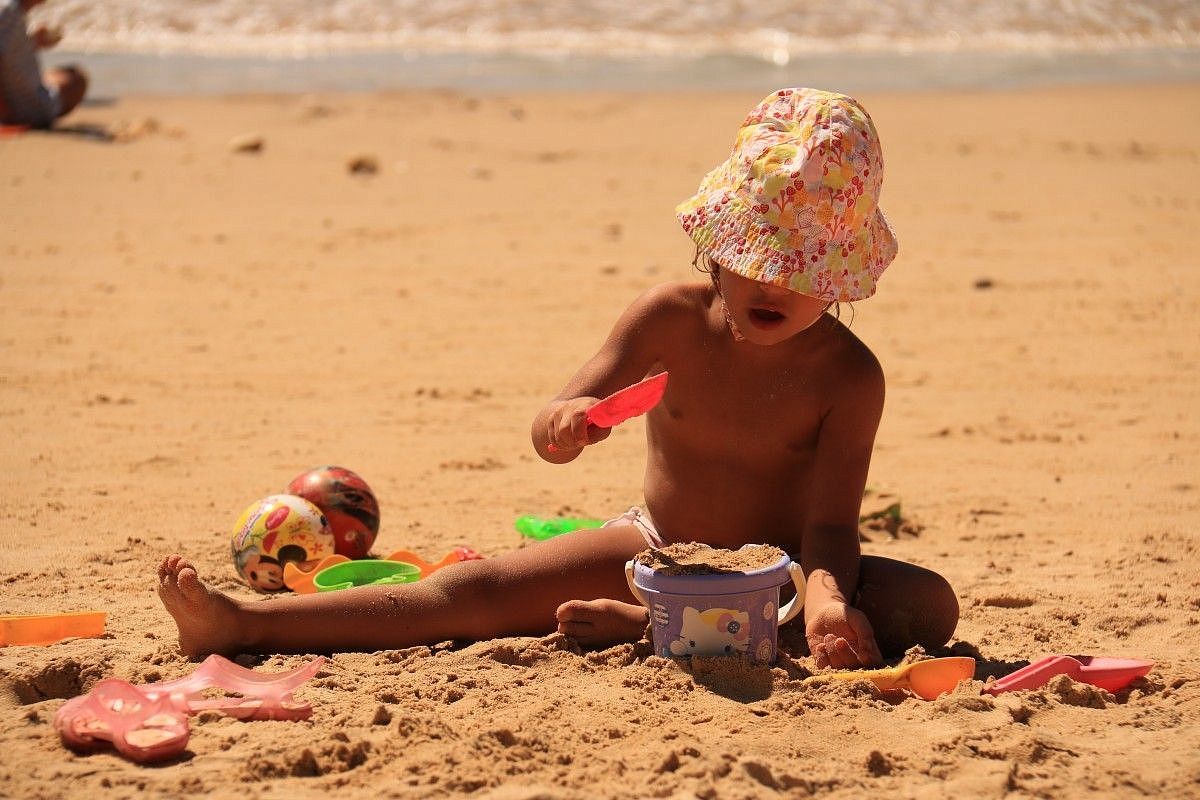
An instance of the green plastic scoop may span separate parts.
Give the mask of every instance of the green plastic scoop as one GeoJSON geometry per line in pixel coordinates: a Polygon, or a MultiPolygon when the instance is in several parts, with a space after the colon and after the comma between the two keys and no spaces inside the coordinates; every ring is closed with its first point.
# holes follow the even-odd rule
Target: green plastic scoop
{"type": "Polygon", "coordinates": [[[317,590],[321,592],[340,590],[352,587],[371,585],[412,583],[420,578],[421,572],[418,566],[406,562],[383,560],[357,560],[336,564],[323,570],[316,575],[313,582],[317,590]]]}

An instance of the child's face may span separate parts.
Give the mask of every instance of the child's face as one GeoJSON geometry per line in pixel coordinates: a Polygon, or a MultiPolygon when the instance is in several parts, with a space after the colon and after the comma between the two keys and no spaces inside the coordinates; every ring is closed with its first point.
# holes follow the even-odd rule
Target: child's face
{"type": "Polygon", "coordinates": [[[773,345],[786,340],[813,325],[829,305],[828,302],[797,293],[788,289],[748,279],[722,268],[719,274],[721,290],[729,315],[746,340],[757,345],[773,345]]]}

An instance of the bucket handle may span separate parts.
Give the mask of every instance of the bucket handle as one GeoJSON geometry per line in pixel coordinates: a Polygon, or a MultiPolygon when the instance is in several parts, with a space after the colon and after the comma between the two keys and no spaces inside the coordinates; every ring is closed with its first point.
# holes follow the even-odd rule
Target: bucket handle
{"type": "Polygon", "coordinates": [[[796,616],[803,610],[806,587],[806,583],[802,568],[799,563],[794,561],[788,564],[788,572],[796,590],[796,596],[778,610],[778,624],[782,625],[788,622],[796,616]]]}
{"type": "Polygon", "coordinates": [[[628,586],[631,592],[638,601],[649,610],[650,604],[645,594],[636,584],[634,578],[634,560],[628,560],[625,565],[625,574],[628,586]]]}
{"type": "MultiPolygon", "coordinates": [[[[790,621],[803,610],[806,587],[806,583],[802,568],[797,562],[791,562],[788,566],[788,572],[796,590],[796,596],[778,610],[778,624],[782,625],[790,621]]],[[[643,591],[636,584],[634,578],[634,560],[628,560],[625,565],[625,574],[628,587],[635,598],[646,608],[650,607],[649,601],[643,591]]]]}

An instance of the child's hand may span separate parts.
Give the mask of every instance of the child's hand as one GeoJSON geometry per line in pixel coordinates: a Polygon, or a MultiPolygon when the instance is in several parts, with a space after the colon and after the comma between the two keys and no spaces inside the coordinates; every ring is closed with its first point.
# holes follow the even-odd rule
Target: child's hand
{"type": "Polygon", "coordinates": [[[551,449],[561,451],[574,451],[606,439],[611,434],[611,428],[602,428],[589,424],[587,420],[587,410],[600,401],[596,397],[579,397],[564,402],[556,408],[547,421],[547,439],[551,449]]]}
{"type": "Polygon", "coordinates": [[[882,657],[874,638],[872,626],[863,612],[845,603],[834,601],[817,610],[806,625],[806,637],[811,653],[816,659],[818,667],[852,668],[877,666],[882,664],[882,657]]]}

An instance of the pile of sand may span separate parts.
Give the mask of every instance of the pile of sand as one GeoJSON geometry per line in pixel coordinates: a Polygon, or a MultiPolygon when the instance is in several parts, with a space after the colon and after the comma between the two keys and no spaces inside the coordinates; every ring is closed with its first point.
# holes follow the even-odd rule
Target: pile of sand
{"type": "Polygon", "coordinates": [[[635,556],[636,562],[665,575],[740,573],[769,568],[778,563],[786,554],[781,548],[767,545],[746,545],[736,550],[716,548],[697,542],[671,544],[663,548],[645,550],[635,556]]]}

